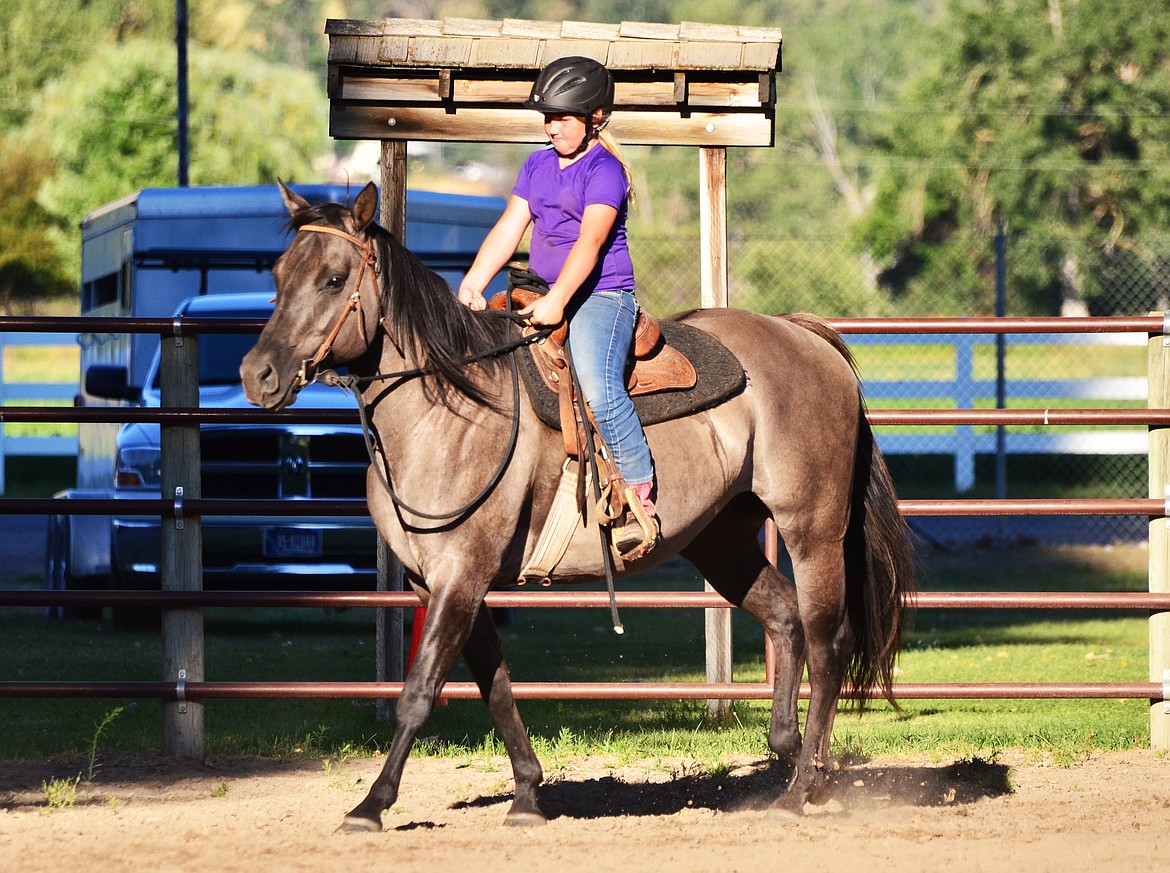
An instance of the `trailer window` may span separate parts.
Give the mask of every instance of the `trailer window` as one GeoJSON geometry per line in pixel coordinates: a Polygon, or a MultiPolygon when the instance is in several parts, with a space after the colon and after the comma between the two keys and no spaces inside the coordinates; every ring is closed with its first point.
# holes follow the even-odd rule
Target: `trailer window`
{"type": "Polygon", "coordinates": [[[112,273],[83,284],[81,311],[85,313],[97,307],[116,302],[119,298],[119,273],[112,273]]]}

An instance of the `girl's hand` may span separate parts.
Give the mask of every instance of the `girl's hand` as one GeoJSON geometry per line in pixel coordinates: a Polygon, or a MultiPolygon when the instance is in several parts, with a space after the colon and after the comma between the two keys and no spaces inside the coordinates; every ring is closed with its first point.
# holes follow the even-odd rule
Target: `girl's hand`
{"type": "Polygon", "coordinates": [[[564,318],[565,304],[550,293],[541,297],[526,307],[518,311],[519,315],[528,317],[532,324],[542,326],[554,326],[560,324],[564,318]]]}
{"type": "Polygon", "coordinates": [[[458,297],[459,302],[474,311],[480,311],[486,309],[486,301],[480,292],[468,286],[463,286],[459,288],[458,297]]]}

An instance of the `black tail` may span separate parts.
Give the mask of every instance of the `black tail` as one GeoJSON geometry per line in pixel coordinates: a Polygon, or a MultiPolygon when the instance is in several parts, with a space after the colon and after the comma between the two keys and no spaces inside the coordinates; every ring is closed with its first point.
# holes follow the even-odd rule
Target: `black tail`
{"type": "Polygon", "coordinates": [[[846,535],[846,570],[847,608],[854,637],[854,650],[847,677],[851,698],[864,710],[869,689],[880,688],[885,699],[897,708],[892,689],[895,664],[900,650],[907,602],[912,602],[916,590],[917,560],[906,523],[898,508],[893,482],[883,457],[874,440],[862,408],[856,455],[852,515],[846,535]]]}

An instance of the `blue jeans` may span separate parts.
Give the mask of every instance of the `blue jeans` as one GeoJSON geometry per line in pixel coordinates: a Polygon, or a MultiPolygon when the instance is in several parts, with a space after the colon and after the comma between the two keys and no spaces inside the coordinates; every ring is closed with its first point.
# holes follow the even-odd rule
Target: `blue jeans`
{"type": "Polygon", "coordinates": [[[585,399],[591,406],[603,439],[626,483],[631,486],[654,481],[654,468],[645,435],[625,385],[625,367],[632,343],[638,307],[633,291],[593,291],[570,314],[569,348],[585,399]]]}

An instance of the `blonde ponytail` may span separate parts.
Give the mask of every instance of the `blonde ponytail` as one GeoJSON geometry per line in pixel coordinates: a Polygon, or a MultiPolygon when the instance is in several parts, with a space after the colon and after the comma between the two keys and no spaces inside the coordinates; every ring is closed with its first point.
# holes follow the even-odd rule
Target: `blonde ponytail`
{"type": "Polygon", "coordinates": [[[628,184],[628,196],[629,206],[635,206],[636,200],[631,171],[619,144],[606,127],[598,135],[599,141],[604,148],[616,157],[621,164],[628,184]]]}

